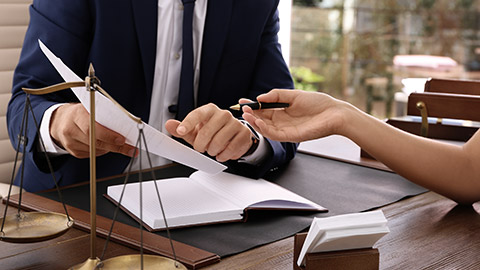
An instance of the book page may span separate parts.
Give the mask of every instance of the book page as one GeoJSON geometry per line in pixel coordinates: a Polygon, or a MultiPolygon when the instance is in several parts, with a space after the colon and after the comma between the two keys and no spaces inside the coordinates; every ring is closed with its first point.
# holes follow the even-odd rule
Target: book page
{"type": "MultiPolygon", "coordinates": [[[[211,222],[230,220],[241,220],[242,216],[243,210],[222,197],[216,195],[210,190],[205,188],[188,178],[173,178],[165,180],[156,180],[157,184],[169,226],[174,227],[211,222]]],[[[143,195],[143,221],[150,227],[155,229],[164,228],[165,226],[154,183],[153,181],[147,181],[142,183],[143,195]]],[[[121,205],[138,218],[140,217],[140,183],[131,183],[126,186],[125,193],[121,205]]],[[[119,200],[123,185],[108,186],[107,194],[117,202],[119,200]]]]}
{"type": "MultiPolygon", "coordinates": [[[[298,195],[268,181],[247,178],[227,173],[209,174],[202,171],[197,171],[188,178],[175,178],[156,181],[164,207],[168,225],[172,227],[240,220],[243,218],[244,208],[258,203],[259,207],[279,209],[301,209],[322,211],[326,209],[298,195]]],[[[150,227],[154,229],[164,228],[165,226],[154,183],[153,181],[142,182],[143,194],[143,220],[150,227]]],[[[123,207],[140,219],[140,194],[139,183],[131,183],[126,186],[125,194],[121,203],[123,207]]],[[[118,202],[123,185],[109,186],[107,192],[108,196],[118,202]]]]}
{"type": "Polygon", "coordinates": [[[191,179],[210,189],[215,193],[227,198],[242,209],[252,206],[257,206],[263,208],[272,208],[325,210],[325,208],[286,189],[263,179],[253,179],[223,172],[213,175],[204,172],[198,171],[189,176],[191,179]]]}
{"type": "Polygon", "coordinates": [[[354,229],[341,230],[337,231],[334,230],[330,231],[326,231],[321,238],[320,243],[313,245],[309,252],[319,252],[337,250],[343,250],[364,248],[368,248],[372,247],[379,239],[389,232],[388,227],[384,226],[368,228],[354,229]]]}
{"type": "Polygon", "coordinates": [[[341,215],[323,218],[314,218],[299,255],[297,263],[299,266],[303,265],[306,253],[363,248],[371,247],[383,236],[389,232],[386,219],[381,210],[366,212],[341,215]]]}

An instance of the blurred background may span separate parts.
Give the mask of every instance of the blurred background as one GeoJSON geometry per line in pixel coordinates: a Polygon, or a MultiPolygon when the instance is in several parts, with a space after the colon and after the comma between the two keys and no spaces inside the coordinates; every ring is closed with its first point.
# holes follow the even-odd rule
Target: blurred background
{"type": "Polygon", "coordinates": [[[408,93],[422,90],[426,77],[472,79],[480,79],[480,21],[479,17],[480,1],[472,0],[386,0],[380,1],[362,0],[283,0],[280,2],[281,38],[282,46],[296,84],[296,88],[312,91],[322,91],[352,103],[361,109],[379,118],[402,115],[408,93]]]}

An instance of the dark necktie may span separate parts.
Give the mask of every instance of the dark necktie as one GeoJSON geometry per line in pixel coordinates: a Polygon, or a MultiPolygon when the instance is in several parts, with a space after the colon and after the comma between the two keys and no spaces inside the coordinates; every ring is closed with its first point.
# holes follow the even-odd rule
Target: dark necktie
{"type": "Polygon", "coordinates": [[[193,13],[195,2],[195,0],[182,0],[184,7],[182,46],[182,61],[180,81],[179,94],[177,106],[177,119],[182,120],[190,111],[194,109],[194,71],[193,48],[192,26],[193,24],[193,13]]]}

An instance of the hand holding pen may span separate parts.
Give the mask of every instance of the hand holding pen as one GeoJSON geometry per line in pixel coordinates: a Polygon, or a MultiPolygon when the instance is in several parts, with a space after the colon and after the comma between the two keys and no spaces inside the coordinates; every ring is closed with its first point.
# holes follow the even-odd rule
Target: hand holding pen
{"type": "Polygon", "coordinates": [[[238,110],[236,111],[242,110],[242,107],[247,106],[251,108],[253,110],[270,109],[285,108],[289,107],[289,103],[273,102],[268,103],[266,102],[260,102],[256,101],[258,102],[251,102],[238,104],[231,106],[230,107],[231,110],[238,110]]]}
{"type": "MultiPolygon", "coordinates": [[[[254,110],[249,106],[242,106],[243,113],[242,117],[247,121],[260,133],[266,137],[277,141],[290,142],[298,142],[325,136],[332,135],[342,120],[338,115],[337,111],[343,107],[343,102],[337,101],[331,97],[323,93],[317,92],[307,92],[300,90],[286,90],[274,89],[267,93],[258,96],[257,101],[261,104],[263,108],[254,110]],[[263,109],[266,104],[273,104],[278,103],[289,104],[283,109],[263,109]]],[[[242,105],[246,100],[241,100],[242,105]]]]}

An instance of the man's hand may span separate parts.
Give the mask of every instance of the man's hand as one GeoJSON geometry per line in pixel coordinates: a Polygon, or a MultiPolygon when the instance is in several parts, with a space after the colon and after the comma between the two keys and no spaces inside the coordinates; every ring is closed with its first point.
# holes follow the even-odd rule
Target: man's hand
{"type": "Polygon", "coordinates": [[[183,139],[188,143],[192,145],[194,149],[202,153],[206,152],[211,156],[215,156],[218,162],[223,162],[229,160],[236,160],[243,156],[248,150],[252,144],[252,135],[250,129],[233,117],[229,111],[219,109],[215,104],[208,104],[194,110],[188,114],[182,122],[171,119],[166,122],[165,127],[172,135],[183,139]]]}
{"type": "MultiPolygon", "coordinates": [[[[89,158],[89,130],[90,116],[81,103],[71,103],[60,106],[53,112],[50,123],[50,134],[55,143],[67,151],[72,155],[78,158],[89,158]]],[[[135,147],[125,143],[125,138],[121,135],[97,123],[96,124],[96,155],[100,156],[110,152],[120,153],[130,157],[136,154],[135,147]]]]}

